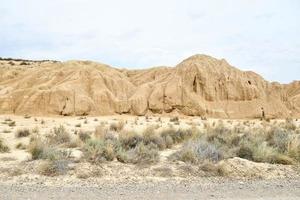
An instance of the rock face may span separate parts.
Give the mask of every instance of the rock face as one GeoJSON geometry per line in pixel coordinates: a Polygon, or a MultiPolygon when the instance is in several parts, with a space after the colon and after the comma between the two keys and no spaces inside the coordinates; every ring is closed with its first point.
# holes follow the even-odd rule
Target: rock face
{"type": "Polygon", "coordinates": [[[0,113],[30,114],[47,115],[51,114],[58,115],[106,115],[126,113],[136,115],[174,113],[188,115],[227,118],[255,118],[261,116],[261,107],[263,107],[267,117],[281,118],[288,117],[300,117],[300,82],[295,82],[283,85],[278,83],[272,83],[268,82],[253,72],[247,72],[239,70],[229,65],[224,59],[220,60],[204,55],[195,55],[185,60],[174,67],[159,67],[142,70],[135,70],[117,69],[103,64],[87,61],[78,61],[58,62],[46,61],[40,62],[8,61],[4,60],[0,61],[0,113]]]}

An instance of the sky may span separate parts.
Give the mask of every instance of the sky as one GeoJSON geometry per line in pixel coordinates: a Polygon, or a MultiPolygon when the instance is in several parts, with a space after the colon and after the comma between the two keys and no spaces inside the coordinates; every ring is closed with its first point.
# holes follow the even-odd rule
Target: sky
{"type": "Polygon", "coordinates": [[[177,0],[55,0],[1,0],[0,7],[0,57],[8,57],[30,59],[79,60],[92,60],[118,67],[127,68],[146,68],[154,66],[174,66],[186,58],[195,54],[206,54],[220,59],[224,58],[232,65],[243,70],[251,70],[260,74],[267,80],[288,83],[294,80],[300,80],[300,0],[294,0],[177,0]]]}

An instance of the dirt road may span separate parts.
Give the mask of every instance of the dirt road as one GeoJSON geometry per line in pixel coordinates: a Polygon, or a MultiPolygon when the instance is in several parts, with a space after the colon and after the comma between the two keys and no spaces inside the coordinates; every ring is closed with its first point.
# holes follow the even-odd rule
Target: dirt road
{"type": "Polygon", "coordinates": [[[145,182],[136,184],[134,183],[112,183],[95,186],[69,186],[61,187],[47,186],[42,184],[28,185],[19,184],[15,185],[0,183],[0,200],[9,200],[28,199],[32,200],[61,199],[67,200],[92,199],[147,199],[151,200],[158,199],[232,199],[256,199],[271,200],[278,199],[283,200],[287,199],[292,200],[300,199],[300,180],[285,180],[270,180],[240,181],[234,180],[218,181],[200,180],[191,182],[183,181],[181,182],[175,181],[145,182]]]}

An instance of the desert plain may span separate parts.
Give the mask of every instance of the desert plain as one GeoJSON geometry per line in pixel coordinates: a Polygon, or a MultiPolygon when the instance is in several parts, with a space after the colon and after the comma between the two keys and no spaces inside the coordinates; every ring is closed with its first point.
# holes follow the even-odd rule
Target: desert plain
{"type": "Polygon", "coordinates": [[[299,199],[300,193],[300,106],[300,84],[298,80],[286,85],[267,81],[256,73],[242,71],[232,66],[223,59],[219,60],[205,55],[195,55],[172,67],[156,67],[145,70],[131,70],[115,68],[104,64],[88,61],[71,61],[65,62],[0,59],[0,199],[200,199],[299,199]]]}

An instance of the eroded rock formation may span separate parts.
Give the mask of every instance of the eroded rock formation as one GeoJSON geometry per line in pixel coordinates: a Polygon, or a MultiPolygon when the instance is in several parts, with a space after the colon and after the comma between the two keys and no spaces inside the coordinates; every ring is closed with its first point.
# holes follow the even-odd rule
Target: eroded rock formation
{"type": "Polygon", "coordinates": [[[175,113],[187,115],[228,118],[253,118],[261,116],[261,106],[265,110],[267,117],[281,118],[288,117],[300,117],[300,82],[295,82],[288,84],[270,83],[254,72],[245,72],[229,65],[224,59],[220,60],[204,55],[195,55],[172,67],[159,67],[141,70],[134,70],[118,69],[103,64],[87,61],[54,62],[50,61],[37,62],[31,61],[26,64],[22,61],[0,61],[0,113],[30,114],[47,115],[51,114],[58,115],[106,115],[126,113],[136,115],[142,115],[156,113],[175,113]]]}

